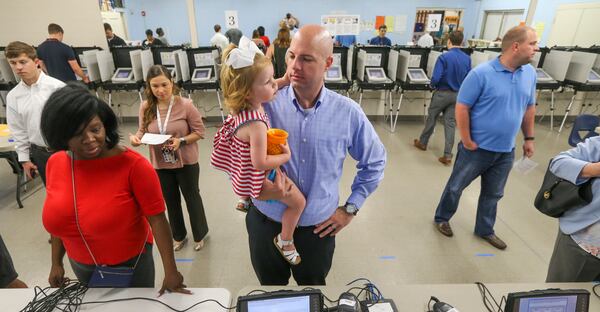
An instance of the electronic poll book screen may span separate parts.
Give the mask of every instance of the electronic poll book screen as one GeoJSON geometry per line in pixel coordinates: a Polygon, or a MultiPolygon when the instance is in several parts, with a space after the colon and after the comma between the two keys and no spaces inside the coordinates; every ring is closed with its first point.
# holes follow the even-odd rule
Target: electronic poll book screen
{"type": "Polygon", "coordinates": [[[587,290],[577,289],[569,290],[551,289],[545,290],[536,290],[527,292],[509,293],[504,311],[507,312],[589,312],[589,298],[590,294],[587,290]]]}
{"type": "Polygon", "coordinates": [[[256,295],[242,296],[238,297],[236,308],[236,311],[241,312],[272,312],[276,311],[297,312],[318,312],[322,311],[323,303],[323,296],[320,290],[303,290],[299,291],[283,290],[282,291],[268,292],[256,295]]]}
{"type": "Polygon", "coordinates": [[[310,312],[310,296],[300,296],[298,297],[292,297],[272,299],[260,300],[252,301],[248,302],[248,312],[266,312],[277,311],[300,312],[310,312]]]}
{"type": "Polygon", "coordinates": [[[197,79],[204,79],[209,78],[209,75],[210,71],[206,70],[199,70],[195,72],[194,78],[197,79]]]}

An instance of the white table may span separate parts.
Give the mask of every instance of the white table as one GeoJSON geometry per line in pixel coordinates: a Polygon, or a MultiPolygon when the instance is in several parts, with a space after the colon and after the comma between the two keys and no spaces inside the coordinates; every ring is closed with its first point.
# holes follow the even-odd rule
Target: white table
{"type": "Polygon", "coordinates": [[[15,142],[9,142],[10,135],[6,135],[8,131],[4,124],[0,124],[0,131],[3,131],[0,134],[0,158],[5,158],[8,162],[16,176],[17,180],[16,195],[16,200],[19,208],[24,208],[21,200],[21,191],[26,183],[27,182],[25,178],[23,170],[18,161],[18,156],[15,150],[15,142]]]}
{"type": "MultiPolygon", "coordinates": [[[[134,297],[141,297],[157,299],[179,310],[185,309],[203,300],[210,299],[215,299],[223,305],[227,307],[231,306],[231,294],[227,289],[221,288],[189,288],[193,294],[191,295],[186,295],[175,293],[166,293],[162,296],[158,298],[158,289],[148,288],[104,289],[89,289],[84,296],[83,302],[100,301],[134,297]]],[[[173,311],[158,303],[144,300],[135,300],[113,303],[82,305],[80,311],[108,311],[112,312],[129,311],[160,312],[173,311]]],[[[19,311],[25,307],[34,297],[34,288],[27,289],[0,289],[0,310],[10,312],[19,311]]],[[[193,312],[224,312],[229,310],[224,309],[214,302],[201,303],[188,311],[193,312]]]]}
{"type": "MultiPolygon", "coordinates": [[[[427,311],[425,308],[431,296],[435,296],[440,300],[450,304],[461,312],[481,312],[486,311],[476,284],[401,284],[379,283],[373,281],[387,299],[392,299],[400,312],[410,312],[427,311]]],[[[590,312],[600,312],[600,300],[592,292],[593,283],[565,283],[558,284],[546,283],[524,284],[493,284],[484,283],[498,302],[509,293],[514,292],[553,288],[570,289],[587,289],[590,293],[590,312]]],[[[339,285],[329,285],[327,286],[313,286],[319,289],[331,300],[337,300],[340,294],[348,289],[352,286],[339,285]]],[[[270,291],[285,289],[299,290],[304,287],[292,286],[288,287],[282,286],[248,286],[239,291],[238,296],[244,296],[252,290],[260,289],[270,291]]],[[[353,286],[362,287],[361,281],[351,285],[353,286]]],[[[326,302],[330,308],[333,303],[326,302]]],[[[365,298],[361,295],[360,301],[365,298]]],[[[356,295],[359,291],[353,291],[356,295]]]]}

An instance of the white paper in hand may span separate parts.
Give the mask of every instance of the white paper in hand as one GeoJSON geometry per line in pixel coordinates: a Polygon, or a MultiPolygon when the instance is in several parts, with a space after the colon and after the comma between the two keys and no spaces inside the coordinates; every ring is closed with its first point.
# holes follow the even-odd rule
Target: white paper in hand
{"type": "Polygon", "coordinates": [[[154,134],[150,133],[145,133],[141,139],[141,143],[151,145],[157,145],[162,144],[172,137],[171,135],[154,134]]]}
{"type": "Polygon", "coordinates": [[[523,174],[527,174],[533,170],[533,169],[539,165],[535,162],[529,158],[525,156],[522,157],[522,158],[516,161],[513,165],[513,169],[523,174]]]}

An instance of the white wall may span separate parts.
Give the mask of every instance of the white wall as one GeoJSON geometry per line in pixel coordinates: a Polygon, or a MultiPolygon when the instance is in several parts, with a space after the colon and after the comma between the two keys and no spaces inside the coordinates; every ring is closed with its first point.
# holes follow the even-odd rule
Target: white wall
{"type": "Polygon", "coordinates": [[[65,32],[64,37],[64,43],[74,46],[98,46],[104,49],[108,48],[106,41],[98,3],[96,0],[20,0],[16,1],[0,0],[0,40],[0,46],[5,46],[10,42],[18,40],[37,46],[47,38],[47,27],[49,23],[56,23],[62,26],[65,32]]]}

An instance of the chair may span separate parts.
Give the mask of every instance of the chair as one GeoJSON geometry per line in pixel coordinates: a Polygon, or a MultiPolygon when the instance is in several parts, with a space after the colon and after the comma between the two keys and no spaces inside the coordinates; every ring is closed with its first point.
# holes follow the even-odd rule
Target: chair
{"type": "Polygon", "coordinates": [[[598,136],[599,135],[595,130],[600,124],[600,116],[584,114],[577,117],[576,118],[568,140],[568,145],[575,147],[579,143],[590,137],[598,136]],[[583,131],[585,135],[581,136],[583,131]]]}

